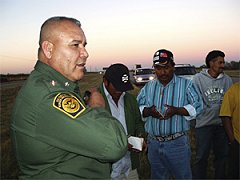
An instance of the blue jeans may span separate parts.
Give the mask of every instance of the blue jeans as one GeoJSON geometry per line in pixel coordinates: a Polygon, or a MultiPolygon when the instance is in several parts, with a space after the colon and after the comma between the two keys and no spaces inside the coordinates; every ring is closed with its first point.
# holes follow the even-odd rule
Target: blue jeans
{"type": "Polygon", "coordinates": [[[169,179],[171,175],[172,176],[176,179],[192,179],[191,169],[190,164],[191,152],[189,144],[188,136],[184,135],[174,140],[163,142],[158,141],[148,137],[148,158],[150,163],[151,169],[151,179],[169,179]]]}
{"type": "Polygon", "coordinates": [[[193,167],[193,178],[196,179],[206,179],[207,169],[208,163],[208,159],[211,148],[213,148],[213,153],[215,157],[214,156],[215,179],[221,179],[225,178],[225,171],[226,171],[225,167],[227,162],[228,154],[228,140],[223,126],[211,125],[213,126],[208,126],[195,129],[196,137],[196,158],[193,167]]]}

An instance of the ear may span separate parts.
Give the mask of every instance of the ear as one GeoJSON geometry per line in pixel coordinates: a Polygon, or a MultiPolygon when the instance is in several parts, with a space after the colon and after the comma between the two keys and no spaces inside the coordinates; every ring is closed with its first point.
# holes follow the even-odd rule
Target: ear
{"type": "Polygon", "coordinates": [[[213,66],[214,62],[214,60],[210,60],[212,61],[209,61],[209,68],[211,68],[213,66]]]}
{"type": "Polygon", "coordinates": [[[107,85],[107,81],[105,77],[103,77],[103,82],[106,87],[107,85]]]}
{"type": "Polygon", "coordinates": [[[48,41],[44,41],[42,44],[42,49],[45,56],[49,59],[52,57],[53,44],[52,43],[48,41]]]}
{"type": "Polygon", "coordinates": [[[108,87],[110,83],[104,76],[103,78],[103,82],[106,88],[107,87],[108,87]]]}

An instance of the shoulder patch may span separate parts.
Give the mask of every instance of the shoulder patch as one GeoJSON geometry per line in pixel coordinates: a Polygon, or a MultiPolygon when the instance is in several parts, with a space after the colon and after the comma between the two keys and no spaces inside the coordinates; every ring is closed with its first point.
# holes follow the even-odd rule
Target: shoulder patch
{"type": "Polygon", "coordinates": [[[85,107],[80,101],[77,97],[70,93],[58,93],[55,97],[53,101],[53,107],[57,109],[74,119],[79,116],[82,112],[84,112],[86,108],[85,107]]]}

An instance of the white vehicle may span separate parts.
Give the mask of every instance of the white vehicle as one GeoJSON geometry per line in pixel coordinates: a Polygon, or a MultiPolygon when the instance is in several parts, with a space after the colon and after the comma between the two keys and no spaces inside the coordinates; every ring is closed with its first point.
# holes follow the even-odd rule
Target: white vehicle
{"type": "Polygon", "coordinates": [[[153,68],[139,68],[135,69],[135,70],[133,74],[134,83],[137,85],[143,85],[147,83],[149,81],[155,79],[155,76],[153,68]]]}
{"type": "Polygon", "coordinates": [[[178,76],[186,78],[192,80],[194,75],[197,73],[197,72],[194,66],[192,66],[189,64],[176,64],[175,67],[175,74],[178,76]]]}

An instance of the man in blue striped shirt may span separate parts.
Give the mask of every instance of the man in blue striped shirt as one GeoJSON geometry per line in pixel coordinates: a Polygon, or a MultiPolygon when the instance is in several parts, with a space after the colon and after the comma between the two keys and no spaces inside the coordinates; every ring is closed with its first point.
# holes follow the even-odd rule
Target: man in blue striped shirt
{"type": "Polygon", "coordinates": [[[151,167],[151,179],[169,179],[170,175],[177,179],[191,179],[192,177],[190,164],[191,152],[188,137],[186,133],[189,129],[189,121],[196,118],[197,115],[202,111],[203,107],[202,99],[197,90],[190,80],[179,77],[174,74],[175,69],[174,66],[175,65],[172,52],[162,49],[155,52],[153,59],[153,65],[156,73],[157,79],[148,82],[141,90],[137,98],[142,115],[145,122],[145,129],[148,134],[148,157],[151,167]]]}

